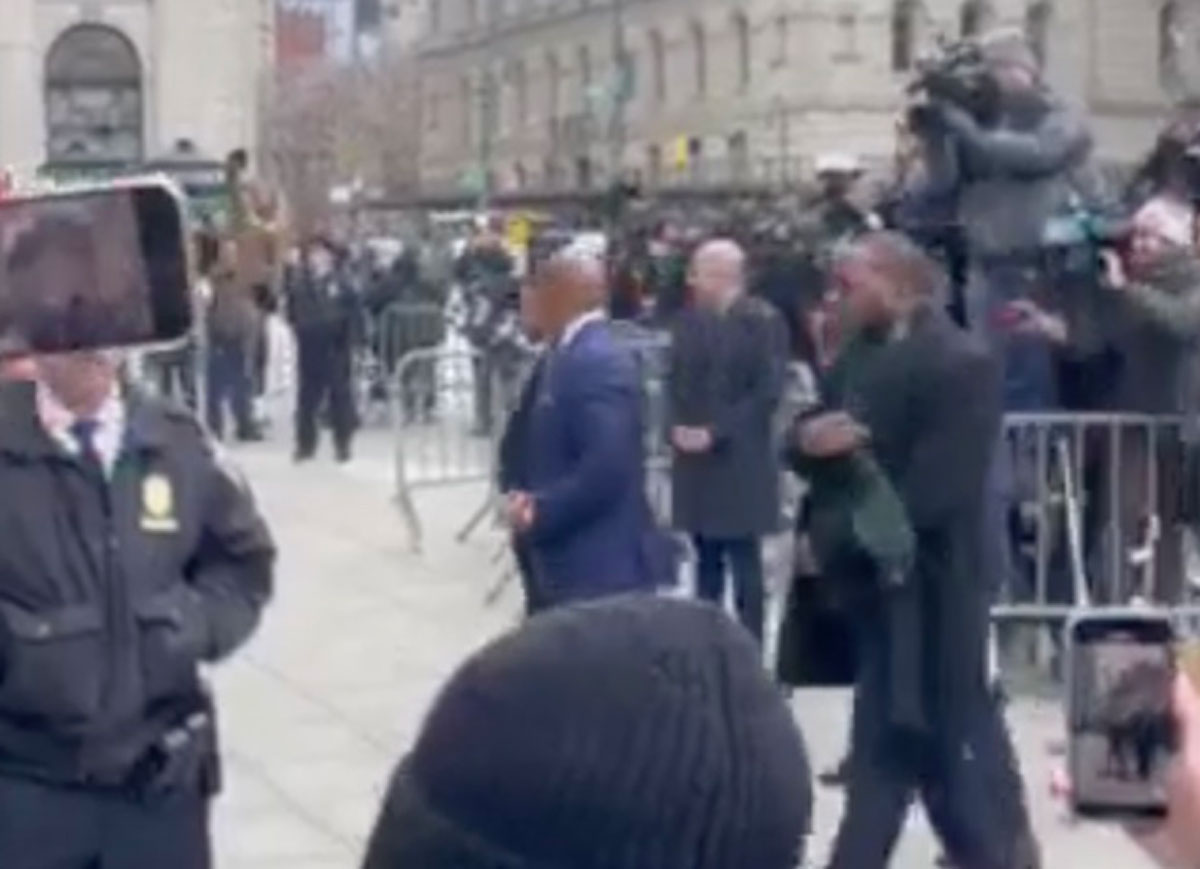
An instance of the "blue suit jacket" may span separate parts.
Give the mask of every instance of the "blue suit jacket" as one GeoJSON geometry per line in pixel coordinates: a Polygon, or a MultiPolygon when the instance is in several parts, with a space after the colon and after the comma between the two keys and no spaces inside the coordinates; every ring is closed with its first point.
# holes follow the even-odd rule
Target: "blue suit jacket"
{"type": "Polygon", "coordinates": [[[605,322],[588,323],[566,346],[548,352],[532,385],[531,403],[519,449],[525,481],[535,500],[535,523],[524,538],[531,554],[534,578],[545,606],[658,587],[671,581],[669,543],[656,527],[646,497],[641,387],[634,356],[619,344],[605,322]]]}

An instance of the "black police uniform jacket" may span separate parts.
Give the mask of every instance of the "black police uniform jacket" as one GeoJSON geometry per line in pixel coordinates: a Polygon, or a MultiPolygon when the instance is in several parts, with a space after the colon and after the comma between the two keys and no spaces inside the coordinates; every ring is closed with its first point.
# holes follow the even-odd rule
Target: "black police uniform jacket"
{"type": "Polygon", "coordinates": [[[8,384],[0,392],[0,775],[29,776],[54,783],[124,785],[154,744],[205,705],[197,664],[228,656],[250,636],[271,593],[275,551],[269,532],[245,487],[221,465],[203,431],[188,413],[133,394],[126,399],[126,440],[107,484],[66,452],[40,427],[32,384],[8,384]]]}

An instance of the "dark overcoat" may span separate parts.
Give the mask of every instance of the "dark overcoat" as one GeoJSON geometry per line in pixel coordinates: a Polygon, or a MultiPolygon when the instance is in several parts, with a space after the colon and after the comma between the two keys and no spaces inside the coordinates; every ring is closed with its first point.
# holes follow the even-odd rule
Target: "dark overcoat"
{"type": "MultiPolygon", "coordinates": [[[[919,625],[910,640],[921,661],[917,685],[893,685],[891,690],[921,699],[927,721],[943,732],[961,726],[987,690],[986,645],[990,591],[981,560],[983,486],[1001,425],[999,370],[993,358],[938,310],[930,306],[914,316],[905,335],[894,338],[869,355],[849,379],[826,386],[823,397],[830,408],[846,408],[871,431],[871,453],[901,499],[916,536],[916,551],[909,581],[919,603],[919,625]]],[[[864,606],[860,631],[888,631],[887,607],[893,598],[877,583],[875,605],[864,606]]],[[[864,576],[844,574],[845,568],[823,565],[822,582],[864,588],[864,576]]],[[[796,467],[811,470],[814,461],[792,454],[796,467]]]]}
{"type": "Polygon", "coordinates": [[[723,315],[695,309],[688,310],[676,321],[668,374],[669,424],[708,428],[714,435],[713,449],[700,455],[673,451],[672,474],[673,523],[677,530],[722,539],[762,536],[777,530],[781,518],[775,422],[784,384],[788,354],[786,330],[770,304],[754,297],[741,297],[723,315]]]}

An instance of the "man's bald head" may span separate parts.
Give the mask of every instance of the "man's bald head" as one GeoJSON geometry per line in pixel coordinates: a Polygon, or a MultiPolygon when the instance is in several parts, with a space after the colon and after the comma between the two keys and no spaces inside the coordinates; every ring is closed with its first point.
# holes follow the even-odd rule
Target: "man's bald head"
{"type": "Polygon", "coordinates": [[[607,300],[607,282],[604,262],[593,256],[570,253],[559,253],[552,256],[537,268],[522,297],[524,319],[537,332],[552,339],[574,318],[590,310],[604,307],[607,300]]]}
{"type": "Polygon", "coordinates": [[[709,307],[724,308],[741,294],[745,287],[745,270],[746,256],[744,250],[735,242],[729,239],[719,238],[704,243],[697,250],[692,258],[691,274],[694,292],[699,303],[709,307]]]}

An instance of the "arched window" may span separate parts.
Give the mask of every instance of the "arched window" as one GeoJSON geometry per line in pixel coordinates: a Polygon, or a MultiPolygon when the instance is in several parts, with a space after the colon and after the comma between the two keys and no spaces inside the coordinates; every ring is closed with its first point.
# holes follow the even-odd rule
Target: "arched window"
{"type": "Polygon", "coordinates": [[[917,27],[918,3],[913,0],[895,0],[892,11],[891,30],[891,59],[892,69],[896,72],[905,72],[911,69],[915,60],[917,48],[917,27]]]}
{"type": "Polygon", "coordinates": [[[994,17],[994,11],[990,3],[985,0],[968,0],[960,7],[960,35],[965,38],[979,35],[992,24],[994,17]]]}
{"type": "Polygon", "coordinates": [[[654,99],[658,102],[664,102],[667,97],[667,83],[665,53],[663,38],[659,31],[655,30],[650,33],[650,46],[652,83],[654,99]]]}
{"type": "Polygon", "coordinates": [[[707,47],[705,31],[702,24],[697,21],[693,21],[690,26],[690,37],[694,66],[694,93],[698,96],[706,95],[708,83],[707,47]]]}
{"type": "Polygon", "coordinates": [[[1180,71],[1180,56],[1182,44],[1182,34],[1179,5],[1177,0],[1164,0],[1159,10],[1158,25],[1158,56],[1160,81],[1164,87],[1171,87],[1178,83],[1180,71]]]}
{"type": "Polygon", "coordinates": [[[553,51],[546,55],[546,85],[547,117],[552,124],[559,116],[561,101],[561,67],[557,56],[553,51]]]}
{"type": "Polygon", "coordinates": [[[1025,20],[1025,29],[1028,40],[1040,66],[1044,67],[1047,60],[1053,14],[1053,6],[1049,0],[1037,0],[1026,7],[1025,20]]]}
{"type": "Polygon", "coordinates": [[[739,91],[746,91],[750,86],[752,77],[751,38],[749,23],[745,13],[739,12],[733,16],[733,26],[735,42],[737,78],[739,91]]]}
{"type": "Polygon", "coordinates": [[[592,67],[591,54],[588,46],[583,45],[578,48],[577,55],[577,62],[579,93],[579,105],[582,110],[586,110],[589,106],[589,94],[592,84],[592,67]]]}
{"type": "Polygon", "coordinates": [[[103,25],[85,24],[68,29],[51,45],[46,59],[45,84],[48,161],[61,162],[119,164],[135,163],[143,158],[143,97],[141,64],[134,45],[119,31],[103,25]]]}

